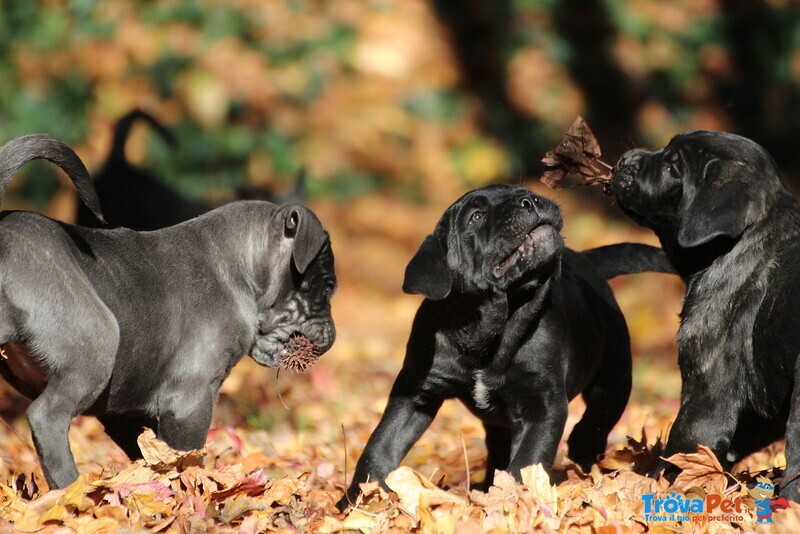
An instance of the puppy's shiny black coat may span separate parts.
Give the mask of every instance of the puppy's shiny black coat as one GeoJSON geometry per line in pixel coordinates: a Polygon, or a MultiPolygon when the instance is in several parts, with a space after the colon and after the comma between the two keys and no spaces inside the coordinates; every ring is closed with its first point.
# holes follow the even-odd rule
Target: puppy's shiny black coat
{"type": "MultiPolygon", "coordinates": [[[[293,332],[300,332],[326,351],[334,340],[329,300],[336,283],[329,237],[311,210],[295,205],[279,207],[264,201],[243,201],[226,205],[179,225],[152,232],[137,232],[129,229],[99,230],[61,223],[31,212],[10,211],[0,213],[0,344],[7,358],[0,360],[0,374],[19,391],[34,400],[26,413],[49,487],[65,487],[78,476],[67,435],[72,417],[81,414],[97,415],[109,435],[131,457],[141,456],[135,440],[145,425],[155,429],[159,437],[178,450],[203,446],[220,386],[235,364],[247,353],[263,366],[278,367],[278,350],[293,332]]],[[[60,164],[78,187],[81,198],[99,217],[99,204],[83,164],[70,149],[52,137],[36,135],[15,139],[0,149],[0,194],[19,166],[40,157],[60,164]]]]}
{"type": "MultiPolygon", "coordinates": [[[[664,148],[656,151],[634,150],[622,155],[610,183],[620,206],[633,220],[657,233],[664,250],[687,285],[677,340],[682,381],[681,404],[664,453],[694,452],[698,443],[710,447],[726,466],[786,435],[787,469],[780,496],[798,501],[800,482],[800,363],[800,205],[781,182],[772,158],[761,146],[745,138],[717,131],[692,131],[677,136],[664,148]]],[[[675,475],[669,463],[658,467],[675,475]]]]}
{"type": "Polygon", "coordinates": [[[487,486],[492,482],[495,469],[508,470],[518,479],[522,467],[537,463],[551,467],[565,424],[569,400],[582,393],[588,408],[569,438],[569,455],[586,470],[605,449],[607,436],[625,408],[631,385],[630,347],[627,326],[605,279],[626,272],[671,271],[661,249],[639,245],[623,245],[579,253],[563,248],[560,210],[554,202],[517,187],[494,185],[466,194],[447,210],[431,235],[426,238],[405,272],[404,291],[427,296],[418,310],[412,328],[404,365],[393,387],[388,404],[357,465],[352,484],[339,505],[341,509],[356,498],[360,484],[368,479],[383,482],[429,425],[445,399],[458,398],[484,423],[488,451],[487,486]]]}

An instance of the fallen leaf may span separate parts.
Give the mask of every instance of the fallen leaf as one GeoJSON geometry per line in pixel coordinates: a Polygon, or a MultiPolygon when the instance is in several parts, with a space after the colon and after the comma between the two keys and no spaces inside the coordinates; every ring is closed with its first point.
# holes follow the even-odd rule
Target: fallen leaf
{"type": "Polygon", "coordinates": [[[580,175],[588,184],[600,183],[609,184],[611,167],[600,160],[601,150],[598,142],[585,120],[579,116],[573,123],[557,146],[545,154],[541,161],[550,169],[546,170],[540,180],[551,188],[555,188],[562,179],[568,174],[580,175]]]}
{"type": "Polygon", "coordinates": [[[89,515],[84,515],[79,517],[73,518],[65,521],[65,525],[74,531],[80,534],[108,534],[120,531],[120,525],[114,519],[108,518],[96,518],[89,515]]]}
{"type": "Polygon", "coordinates": [[[275,502],[283,506],[289,505],[300,490],[302,484],[299,480],[285,479],[280,479],[272,482],[266,493],[266,497],[273,502],[275,502]]]}
{"type": "Polygon", "coordinates": [[[188,451],[178,451],[172,448],[164,442],[156,438],[154,432],[147,427],[144,431],[137,439],[138,444],[143,456],[146,465],[160,468],[171,467],[175,467],[180,470],[190,466],[201,464],[201,458],[206,453],[204,449],[188,451]]]}
{"type": "Polygon", "coordinates": [[[267,505],[262,501],[254,499],[245,495],[235,495],[225,501],[218,517],[222,521],[226,523],[230,523],[248,512],[253,511],[263,510],[267,509],[267,505]]]}
{"type": "Polygon", "coordinates": [[[232,487],[228,489],[216,492],[212,494],[212,498],[216,501],[221,501],[231,495],[238,494],[242,494],[252,496],[263,494],[269,478],[260,470],[257,471],[250,473],[232,487]]]}
{"type": "Polygon", "coordinates": [[[60,504],[56,504],[40,516],[38,520],[40,524],[43,524],[50,521],[62,521],[70,515],[65,505],[60,504]]]}
{"type": "Polygon", "coordinates": [[[366,534],[372,532],[377,523],[377,518],[372,514],[368,514],[358,510],[353,510],[340,525],[340,529],[349,530],[355,530],[360,531],[366,534]]]}
{"type": "Polygon", "coordinates": [[[698,445],[696,453],[679,453],[663,459],[682,469],[672,486],[682,489],[687,489],[696,485],[709,491],[722,492],[726,486],[726,477],[723,469],[715,455],[709,448],[703,445],[698,445]]]}
{"type": "Polygon", "coordinates": [[[151,482],[136,484],[122,484],[116,487],[115,489],[123,499],[135,492],[144,492],[155,493],[155,500],[163,500],[174,495],[176,491],[174,491],[159,481],[149,481],[151,482]]]}
{"type": "Polygon", "coordinates": [[[419,519],[418,510],[422,500],[428,503],[452,502],[461,503],[465,500],[438,488],[426,478],[409,467],[403,466],[389,473],[385,481],[387,486],[399,496],[402,507],[412,516],[419,519]]]}
{"type": "Polygon", "coordinates": [[[558,511],[558,491],[556,486],[552,485],[548,474],[541,464],[535,464],[521,469],[521,477],[524,485],[534,496],[540,503],[549,507],[555,516],[558,511]]]}

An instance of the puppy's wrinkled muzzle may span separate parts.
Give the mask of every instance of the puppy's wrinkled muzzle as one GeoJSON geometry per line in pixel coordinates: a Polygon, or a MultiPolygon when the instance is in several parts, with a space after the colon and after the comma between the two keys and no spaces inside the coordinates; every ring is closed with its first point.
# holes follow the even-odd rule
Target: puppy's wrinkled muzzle
{"type": "Polygon", "coordinates": [[[610,184],[612,192],[616,195],[624,194],[633,188],[635,182],[634,169],[627,167],[619,170],[614,173],[610,184]]]}
{"type": "Polygon", "coordinates": [[[285,322],[278,324],[272,323],[268,326],[261,326],[250,355],[257,363],[269,367],[280,367],[279,351],[289,338],[294,335],[301,335],[315,344],[321,355],[328,351],[334,343],[336,335],[335,328],[332,321],[328,319],[320,320],[307,320],[301,324],[296,324],[292,322],[285,322]]]}
{"type": "Polygon", "coordinates": [[[637,177],[639,173],[644,159],[649,152],[643,149],[634,149],[628,151],[622,155],[613,170],[610,185],[611,189],[615,196],[624,195],[632,190],[635,186],[637,177]]]}
{"type": "Polygon", "coordinates": [[[543,241],[548,239],[550,234],[555,231],[553,225],[545,223],[537,226],[527,234],[517,248],[513,251],[497,265],[494,268],[492,272],[495,278],[499,278],[506,274],[509,269],[521,261],[528,263],[536,250],[537,244],[541,245],[543,241]]]}
{"type": "Polygon", "coordinates": [[[504,278],[515,268],[513,272],[517,276],[532,269],[546,257],[551,255],[557,247],[558,233],[562,225],[562,221],[558,207],[553,202],[546,202],[532,194],[528,193],[513,200],[508,205],[508,226],[511,235],[507,238],[509,247],[504,254],[491,270],[491,276],[496,280],[504,278]]]}
{"type": "Polygon", "coordinates": [[[335,340],[336,334],[335,328],[332,322],[325,322],[319,326],[311,329],[311,333],[307,336],[319,347],[320,354],[327,352],[332,346],[335,340]]]}

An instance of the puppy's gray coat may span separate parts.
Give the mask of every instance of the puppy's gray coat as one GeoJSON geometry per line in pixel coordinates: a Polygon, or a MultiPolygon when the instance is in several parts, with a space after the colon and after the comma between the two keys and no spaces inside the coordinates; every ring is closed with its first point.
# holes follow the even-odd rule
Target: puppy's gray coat
{"type": "MultiPolygon", "coordinates": [[[[31,212],[0,212],[0,344],[9,358],[0,362],[0,373],[23,394],[35,399],[26,414],[49,486],[64,487],[78,476],[66,435],[72,418],[79,414],[98,415],[110,436],[132,457],[140,455],[135,440],[144,425],[157,429],[158,436],[177,449],[198,448],[204,443],[219,387],[234,365],[248,352],[261,364],[276,368],[279,347],[293,332],[300,332],[327,351],[334,339],[329,300],[336,283],[328,234],[311,211],[298,205],[278,207],[267,202],[251,201],[230,204],[182,224],[153,232],[90,229],[61,223],[31,212]]],[[[69,148],[50,136],[27,136],[10,142],[0,150],[0,186],[4,188],[21,164],[40,157],[57,163],[68,172],[84,202],[99,216],[99,204],[83,164],[69,148]]]]}

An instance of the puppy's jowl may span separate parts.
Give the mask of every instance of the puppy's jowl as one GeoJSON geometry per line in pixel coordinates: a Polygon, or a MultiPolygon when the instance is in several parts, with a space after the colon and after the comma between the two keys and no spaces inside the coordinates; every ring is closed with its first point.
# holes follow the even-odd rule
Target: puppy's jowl
{"type": "Polygon", "coordinates": [[[583,419],[577,424],[568,441],[570,457],[587,470],[604,450],[608,433],[617,422],[627,402],[631,385],[630,347],[627,326],[605,279],[624,273],[671,270],[661,249],[628,243],[579,253],[562,247],[560,210],[554,202],[517,187],[497,185],[470,192],[450,207],[407,267],[403,289],[426,296],[415,317],[404,363],[391,392],[388,404],[356,467],[353,482],[339,505],[343,509],[358,496],[359,484],[368,480],[383,481],[427,428],[445,399],[458,398],[484,423],[488,453],[487,486],[492,482],[495,469],[508,470],[519,479],[521,468],[538,463],[551,467],[564,429],[569,400],[582,393],[587,405],[583,419]]]}
{"type": "MultiPolygon", "coordinates": [[[[780,496],[800,501],[800,359],[800,205],[783,184],[770,155],[754,141],[717,131],[693,131],[676,136],[665,148],[653,151],[635,150],[622,155],[610,183],[620,206],[632,219],[655,232],[674,267],[687,284],[677,341],[682,382],[680,409],[668,439],[665,455],[695,451],[698,443],[710,447],[726,467],[785,435],[787,465],[780,496]]],[[[668,476],[675,476],[674,465],[662,464],[668,476]]]]}
{"type": "MultiPolygon", "coordinates": [[[[219,387],[236,363],[247,353],[264,366],[277,367],[280,347],[293,333],[301,333],[325,352],[335,340],[329,301],[336,283],[329,237],[312,211],[297,205],[278,207],[267,202],[248,201],[229,204],[182,224],[153,232],[90,229],[61,223],[34,213],[16,211],[0,212],[0,344],[8,358],[0,361],[0,374],[17,389],[34,400],[26,413],[49,486],[66,487],[78,474],[66,436],[72,417],[81,414],[97,415],[114,441],[131,457],[141,456],[135,440],[144,425],[153,428],[172,448],[193,449],[204,445],[219,387]]],[[[98,215],[98,200],[83,164],[70,149],[50,136],[28,136],[11,141],[0,150],[0,194],[18,168],[31,159],[44,158],[63,167],[78,188],[82,200],[98,215]]]]}

